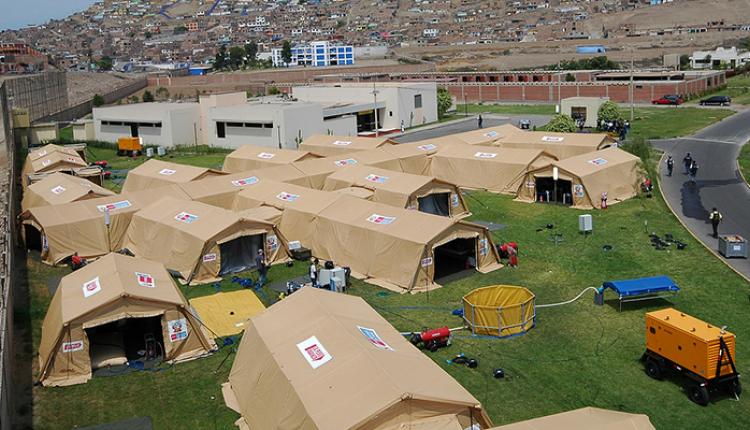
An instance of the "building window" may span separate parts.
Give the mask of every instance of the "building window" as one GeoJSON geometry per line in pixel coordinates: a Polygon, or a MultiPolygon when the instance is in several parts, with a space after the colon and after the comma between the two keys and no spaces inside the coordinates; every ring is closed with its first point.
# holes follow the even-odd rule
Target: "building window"
{"type": "Polygon", "coordinates": [[[223,122],[217,122],[216,125],[217,137],[220,138],[226,138],[226,132],[225,123],[223,122]]]}
{"type": "Polygon", "coordinates": [[[414,96],[414,108],[422,108],[422,95],[420,94],[414,96]]]}

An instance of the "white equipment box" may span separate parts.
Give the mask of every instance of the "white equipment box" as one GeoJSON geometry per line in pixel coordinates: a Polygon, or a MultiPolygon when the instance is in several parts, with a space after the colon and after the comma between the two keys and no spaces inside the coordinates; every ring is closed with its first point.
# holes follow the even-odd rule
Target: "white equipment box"
{"type": "Polygon", "coordinates": [[[592,232],[593,228],[592,214],[586,214],[584,215],[579,215],[579,232],[588,233],[592,232]]]}
{"type": "Polygon", "coordinates": [[[318,282],[320,286],[328,286],[331,282],[331,278],[335,279],[336,291],[342,291],[346,286],[345,281],[346,283],[345,269],[337,267],[333,269],[321,269],[320,272],[318,282]]]}

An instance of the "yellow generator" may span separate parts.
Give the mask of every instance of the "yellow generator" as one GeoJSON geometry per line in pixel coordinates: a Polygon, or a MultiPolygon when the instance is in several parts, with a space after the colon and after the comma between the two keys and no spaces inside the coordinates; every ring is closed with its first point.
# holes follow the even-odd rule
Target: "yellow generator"
{"type": "Polygon", "coordinates": [[[117,154],[121,156],[126,155],[131,155],[135,151],[135,155],[140,155],[142,151],[142,141],[140,137],[119,137],[118,140],[118,152],[117,154]]]}
{"type": "Polygon", "coordinates": [[[735,348],[735,335],[725,330],[671,308],[646,313],[646,351],[643,356],[646,374],[655,379],[661,379],[665,371],[673,369],[687,376],[691,381],[686,390],[691,400],[700,405],[704,406],[708,404],[710,399],[709,390],[724,388],[731,395],[738,397],[741,392],[740,376],[736,369],[734,360],[735,348]]]}

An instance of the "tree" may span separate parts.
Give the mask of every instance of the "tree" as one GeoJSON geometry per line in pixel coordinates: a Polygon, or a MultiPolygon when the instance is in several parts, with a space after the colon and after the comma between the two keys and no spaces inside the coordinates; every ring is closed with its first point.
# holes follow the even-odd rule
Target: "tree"
{"type": "Polygon", "coordinates": [[[282,60],[285,64],[287,66],[291,63],[292,59],[291,43],[287,40],[283,42],[281,54],[282,60]]]}
{"type": "Polygon", "coordinates": [[[279,88],[275,86],[272,86],[267,89],[267,94],[270,95],[276,95],[280,94],[280,92],[279,88]]]}
{"type": "Polygon", "coordinates": [[[686,54],[680,56],[679,61],[679,66],[680,70],[685,70],[689,68],[690,66],[690,56],[686,54]]]}
{"type": "Polygon", "coordinates": [[[546,126],[546,131],[554,132],[567,133],[573,133],[577,131],[577,127],[575,122],[570,116],[563,114],[556,114],[552,119],[546,126]]]}
{"type": "Polygon", "coordinates": [[[164,87],[158,87],[155,91],[155,96],[161,100],[165,100],[169,98],[170,94],[168,89],[164,87]]]}
{"type": "Polygon", "coordinates": [[[442,118],[448,110],[452,106],[453,102],[452,97],[450,93],[447,88],[441,87],[437,89],[437,103],[438,117],[442,118]]]}
{"type": "Polygon", "coordinates": [[[173,34],[177,35],[180,34],[186,33],[188,30],[188,28],[186,26],[182,25],[177,27],[173,30],[173,34]]]}
{"type": "Polygon", "coordinates": [[[154,102],[155,100],[154,95],[148,90],[146,90],[143,94],[142,99],[144,103],[154,102]]]}
{"type": "Polygon", "coordinates": [[[236,68],[243,64],[245,51],[242,47],[236,46],[230,48],[229,53],[229,64],[231,68],[236,68]]]}
{"type": "Polygon", "coordinates": [[[622,115],[617,104],[611,101],[605,101],[600,107],[597,113],[598,124],[617,121],[623,119],[622,115]]]}
{"type": "Polygon", "coordinates": [[[227,51],[225,45],[221,45],[215,57],[214,64],[214,68],[218,70],[224,69],[227,65],[227,51]]]}
{"type": "Polygon", "coordinates": [[[251,65],[255,64],[257,59],[258,47],[257,43],[255,41],[251,41],[246,44],[244,48],[246,61],[251,65]]]}
{"type": "Polygon", "coordinates": [[[565,81],[568,82],[575,82],[576,80],[575,76],[574,75],[570,73],[566,73],[565,77],[565,81]]]}
{"type": "Polygon", "coordinates": [[[105,56],[95,63],[98,69],[104,71],[108,71],[112,69],[113,65],[113,61],[110,57],[106,56],[105,56]]]}
{"type": "Polygon", "coordinates": [[[133,95],[129,97],[128,98],[128,102],[131,103],[139,103],[140,100],[138,96],[137,95],[133,95]]]}
{"type": "Polygon", "coordinates": [[[94,107],[99,107],[103,105],[104,105],[105,102],[103,96],[102,96],[99,94],[95,94],[92,99],[92,103],[94,107]]]}

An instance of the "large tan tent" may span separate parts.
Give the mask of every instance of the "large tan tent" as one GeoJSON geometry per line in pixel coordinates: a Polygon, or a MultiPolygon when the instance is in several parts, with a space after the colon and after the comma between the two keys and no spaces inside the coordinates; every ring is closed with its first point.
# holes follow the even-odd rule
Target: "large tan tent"
{"type": "Polygon", "coordinates": [[[242,415],[236,423],[240,429],[344,430],[352,429],[371,430],[421,429],[426,430],[486,429],[493,425],[478,400],[427,356],[412,345],[392,326],[361,298],[312,288],[305,287],[251,319],[241,342],[227,383],[222,388],[226,404],[242,415]]]}
{"type": "Polygon", "coordinates": [[[606,193],[608,204],[613,204],[630,198],[638,194],[638,178],[637,165],[639,158],[617,148],[608,148],[603,150],[577,156],[549,164],[543,167],[531,170],[526,175],[517,188],[517,199],[521,201],[551,201],[563,202],[579,209],[601,208],[602,193],[606,193]],[[553,170],[557,167],[559,176],[557,185],[553,179],[553,170]],[[556,189],[557,197],[553,196],[556,189]]]}
{"type": "Polygon", "coordinates": [[[178,185],[189,197],[192,200],[200,202],[230,210],[234,209],[234,204],[237,194],[244,189],[258,182],[261,178],[254,172],[242,172],[238,173],[204,179],[178,185]]]}
{"type": "Polygon", "coordinates": [[[153,189],[157,187],[174,184],[185,183],[210,177],[224,174],[226,173],[211,169],[192,166],[162,161],[154,159],[150,159],[139,166],[129,171],[121,192],[126,192],[153,189]]]}
{"type": "Polygon", "coordinates": [[[396,144],[387,137],[370,137],[348,136],[322,135],[313,135],[304,139],[299,146],[300,150],[312,153],[322,157],[338,156],[358,151],[373,149],[386,145],[396,144]]]}
{"type": "Polygon", "coordinates": [[[538,131],[540,132],[518,130],[517,132],[509,134],[495,141],[492,145],[507,148],[514,148],[543,150],[553,155],[560,160],[571,157],[603,149],[610,146],[615,142],[609,135],[602,133],[559,133],[538,131]]]}
{"type": "Polygon", "coordinates": [[[455,185],[427,176],[423,176],[386,170],[369,166],[356,165],[335,172],[326,179],[324,190],[333,191],[349,188],[362,189],[372,191],[366,198],[372,201],[442,216],[463,217],[469,215],[468,208],[459,189],[455,185]]]}
{"type": "Polygon", "coordinates": [[[223,168],[225,172],[235,173],[281,165],[287,165],[295,161],[300,161],[311,158],[318,158],[307,151],[302,151],[283,149],[276,149],[262,146],[250,145],[243,145],[225,157],[223,168]]]}
{"type": "Polygon", "coordinates": [[[332,204],[341,197],[339,194],[327,192],[292,184],[274,181],[269,181],[264,179],[252,186],[248,187],[237,195],[234,210],[239,211],[262,207],[271,207],[285,212],[287,208],[297,208],[299,214],[294,217],[286,217],[282,215],[277,225],[283,236],[289,241],[298,241],[305,245],[311,244],[317,233],[312,225],[315,215],[326,207],[332,204]]]}
{"type": "Polygon", "coordinates": [[[164,362],[174,362],[196,358],[207,354],[216,348],[213,340],[206,336],[199,322],[190,312],[188,303],[173,282],[169,274],[160,263],[118,254],[108,254],[100,259],[62,278],[49,306],[42,328],[39,356],[40,380],[44,386],[63,386],[84,383],[92,378],[92,370],[120,365],[141,359],[138,351],[147,349],[146,341],[152,339],[151,345],[164,362]]]}
{"type": "Polygon", "coordinates": [[[43,262],[50,264],[58,264],[77,252],[80,256],[88,258],[98,257],[122,248],[126,232],[134,212],[165,196],[188,199],[187,195],[176,185],[159,188],[57,205],[34,207],[21,214],[27,248],[40,250],[43,262]],[[109,218],[109,225],[105,224],[109,218]]]}
{"type": "Polygon", "coordinates": [[[170,270],[178,274],[185,282],[195,284],[217,281],[223,275],[255,268],[255,260],[258,250],[264,250],[268,264],[285,261],[289,259],[285,241],[274,225],[263,220],[246,218],[228,210],[193,201],[164,197],[134,214],[127,232],[125,247],[137,256],[161,262],[170,270]]]}
{"type": "MultiPolygon", "coordinates": [[[[289,183],[310,187],[310,181],[307,175],[294,166],[297,163],[293,163],[290,165],[283,165],[272,167],[268,167],[251,172],[252,175],[266,179],[289,183]]],[[[318,160],[306,160],[299,163],[305,163],[318,160]]]]}
{"type": "Polygon", "coordinates": [[[462,188],[478,189],[501,193],[515,193],[519,184],[527,171],[546,165],[555,160],[553,156],[541,150],[529,149],[500,148],[489,146],[455,144],[443,148],[432,157],[431,164],[431,174],[438,179],[455,184],[462,188]]]}
{"type": "Polygon", "coordinates": [[[306,177],[307,183],[302,185],[317,189],[323,189],[325,183],[325,179],[331,174],[338,170],[360,163],[354,154],[349,154],[344,156],[323,158],[312,160],[307,160],[293,163],[292,166],[306,177]]]}
{"type": "MultiPolygon", "coordinates": [[[[52,151],[43,156],[33,159],[28,156],[22,172],[22,184],[25,188],[33,181],[29,178],[35,175],[38,179],[41,175],[59,172],[73,174],[76,170],[85,168],[89,165],[76,153],[72,155],[64,151],[52,151]]],[[[46,152],[41,150],[37,155],[46,152]]]]}
{"type": "Polygon", "coordinates": [[[590,407],[575,410],[492,428],[492,430],[656,430],[651,423],[648,416],[640,414],[633,414],[590,407]]]}
{"type": "Polygon", "coordinates": [[[57,172],[49,175],[43,179],[30,185],[24,190],[22,204],[22,210],[26,210],[33,207],[55,205],[94,198],[116,195],[115,193],[97,185],[86,179],[81,178],[57,172]]]}
{"type": "Polygon", "coordinates": [[[313,232],[307,242],[294,238],[310,249],[313,255],[323,260],[332,260],[341,265],[350,267],[355,276],[368,279],[370,283],[399,292],[418,292],[440,287],[436,280],[444,276],[471,268],[484,273],[500,268],[499,258],[488,230],[484,227],[450,218],[432,215],[342,195],[330,204],[321,209],[321,205],[287,207],[282,217],[284,223],[300,225],[313,232]]]}
{"type": "MultiPolygon", "coordinates": [[[[390,145],[378,149],[378,151],[386,152],[398,160],[400,169],[389,169],[417,175],[422,175],[429,176],[430,172],[431,156],[435,154],[441,147],[447,147],[449,144],[439,144],[417,142],[408,144],[390,145]]],[[[389,167],[372,164],[377,167],[389,168],[389,167]]]]}
{"type": "Polygon", "coordinates": [[[523,131],[518,128],[509,124],[505,124],[498,126],[478,129],[446,136],[444,138],[452,140],[456,143],[461,143],[473,145],[490,145],[499,139],[507,137],[511,135],[523,131]]]}

